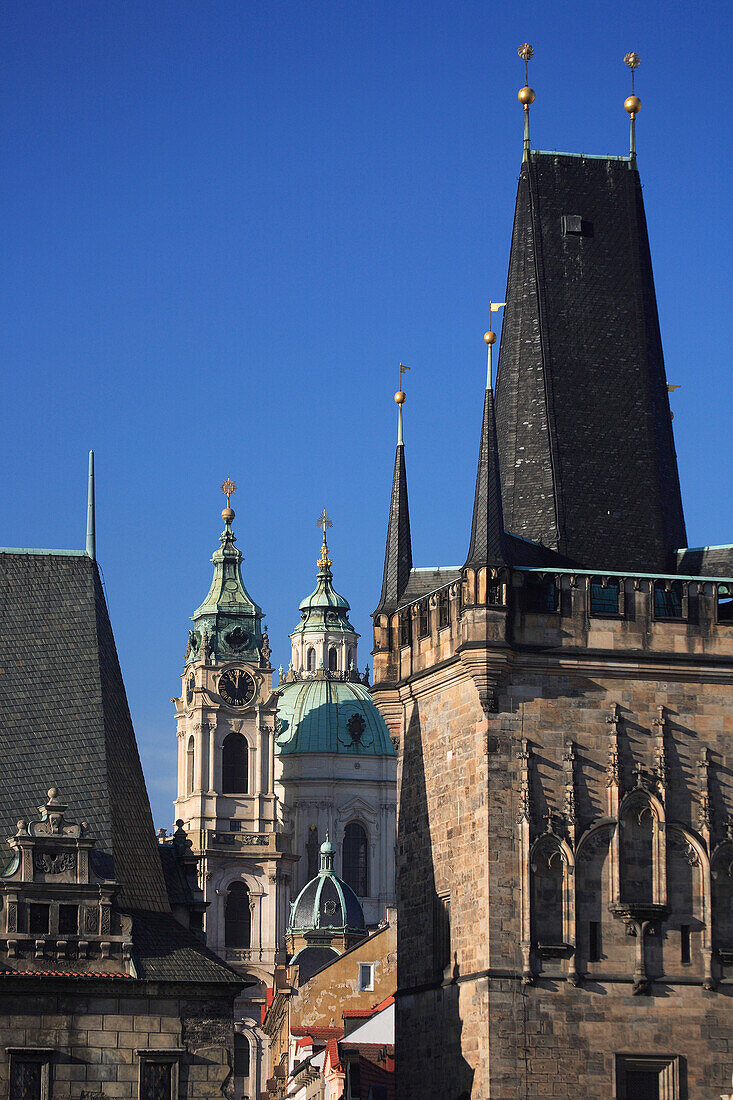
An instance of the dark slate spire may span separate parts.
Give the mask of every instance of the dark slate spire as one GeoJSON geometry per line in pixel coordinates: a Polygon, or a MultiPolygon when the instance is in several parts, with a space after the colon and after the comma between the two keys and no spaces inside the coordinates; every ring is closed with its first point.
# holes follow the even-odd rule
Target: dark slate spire
{"type": "Polygon", "coordinates": [[[496,395],[496,415],[504,516],[507,531],[545,545],[584,567],[659,572],[671,568],[673,550],[685,545],[686,538],[640,178],[630,158],[599,158],[531,151],[521,170],[514,223],[496,395]]]}
{"type": "Polygon", "coordinates": [[[375,614],[384,612],[389,613],[395,610],[407,585],[412,567],[412,557],[405,460],[402,430],[402,406],[406,397],[401,389],[395,396],[399,411],[398,441],[396,450],[381,596],[375,614]]]}
{"type": "MultiPolygon", "coordinates": [[[[477,473],[470,545],[465,565],[475,569],[481,566],[495,567],[507,562],[504,533],[498,449],[490,368],[488,369],[477,473]]],[[[492,345],[496,338],[494,332],[488,332],[485,338],[488,344],[490,365],[492,345]]]]}

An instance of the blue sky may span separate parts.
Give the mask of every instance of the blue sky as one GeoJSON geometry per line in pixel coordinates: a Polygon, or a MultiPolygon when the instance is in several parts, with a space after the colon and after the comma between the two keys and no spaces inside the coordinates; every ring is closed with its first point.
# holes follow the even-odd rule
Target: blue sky
{"type": "Polygon", "coordinates": [[[313,587],[322,507],[334,518],[331,546],[336,586],[352,603],[354,624],[363,635],[359,664],[371,663],[370,616],[379,591],[395,432],[394,392],[401,360],[409,365],[405,425],[415,564],[459,564],[467,548],[482,397],[489,299],[503,299],[522,135],[520,42],[534,44],[532,138],[535,148],[624,155],[628,148],[626,51],[640,52],[638,146],[669,380],[683,385],[671,398],[690,545],[733,542],[732,375],[728,352],[731,291],[729,4],[676,2],[524,4],[373,2],[12,1],[0,10],[3,246],[0,321],[4,476],[0,482],[1,545],[82,547],[84,535],[87,450],[96,449],[98,478],[98,553],[157,824],[171,823],[176,732],[169,700],[177,692],[190,615],[207,591],[227,475],[238,483],[235,523],[248,589],[266,611],[275,664],[287,663],[298,602],[313,587]]]}

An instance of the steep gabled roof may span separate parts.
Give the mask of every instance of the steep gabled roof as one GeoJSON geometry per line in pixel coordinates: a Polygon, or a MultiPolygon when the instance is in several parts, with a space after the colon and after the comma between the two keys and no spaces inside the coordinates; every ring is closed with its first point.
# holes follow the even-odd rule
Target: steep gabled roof
{"type": "Polygon", "coordinates": [[[150,809],[104,595],[96,563],[85,555],[1,552],[0,561],[0,754],[3,764],[3,787],[0,799],[0,852],[10,852],[5,839],[15,833],[15,822],[36,812],[51,785],[59,787],[76,821],[86,821],[88,835],[96,839],[98,848],[112,856],[114,876],[121,885],[120,900],[123,905],[165,913],[169,908],[150,809]]]}
{"type": "Polygon", "coordinates": [[[628,158],[593,158],[568,154],[531,152],[520,173],[512,243],[496,393],[496,409],[504,518],[507,531],[555,550],[581,566],[655,571],[669,568],[673,552],[686,541],[644,208],[638,171],[628,158]]]}
{"type": "Polygon", "coordinates": [[[382,612],[390,613],[396,609],[409,580],[412,563],[412,555],[404,445],[400,440],[396,449],[386,545],[382,588],[379,603],[374,614],[382,612]]]}

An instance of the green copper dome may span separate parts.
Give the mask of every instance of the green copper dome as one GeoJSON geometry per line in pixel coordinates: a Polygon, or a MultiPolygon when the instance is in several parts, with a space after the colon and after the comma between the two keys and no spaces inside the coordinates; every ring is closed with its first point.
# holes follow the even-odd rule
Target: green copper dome
{"type": "Polygon", "coordinates": [[[246,590],[241,573],[242,553],[235,546],[236,541],[231,525],[234,515],[233,509],[227,508],[222,514],[226,525],[220,537],[220,548],[215,551],[211,559],[214,566],[214,573],[209,591],[204,601],[192,617],[196,629],[189,632],[189,642],[186,658],[187,664],[200,658],[203,644],[212,658],[258,661],[263,640],[261,624],[263,612],[246,590]]]}
{"type": "Polygon", "coordinates": [[[358,674],[330,673],[321,669],[315,674],[300,675],[292,672],[276,691],[279,697],[275,745],[275,752],[279,754],[320,753],[336,753],[357,756],[395,756],[396,752],[390,739],[388,728],[372,699],[367,686],[358,681],[358,674]]]}
{"type": "Polygon", "coordinates": [[[365,934],[365,919],[359,899],[351,888],[333,872],[335,849],[327,839],[320,847],[320,869],[318,875],[307,883],[291,906],[287,934],[307,934],[320,932],[327,935],[348,934],[365,934]]]}

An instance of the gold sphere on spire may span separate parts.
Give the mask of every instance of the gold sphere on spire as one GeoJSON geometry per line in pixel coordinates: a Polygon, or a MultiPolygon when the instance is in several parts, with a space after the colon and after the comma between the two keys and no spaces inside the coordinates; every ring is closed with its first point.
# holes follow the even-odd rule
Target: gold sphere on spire
{"type": "Polygon", "coordinates": [[[518,96],[519,100],[524,106],[528,106],[534,102],[535,98],[535,92],[530,86],[525,86],[519,90],[518,96]]]}
{"type": "Polygon", "coordinates": [[[635,95],[631,95],[625,100],[624,107],[627,112],[633,117],[638,113],[641,107],[641,101],[639,97],[635,95]]]}
{"type": "Polygon", "coordinates": [[[496,333],[490,330],[484,334],[484,342],[488,345],[492,345],[496,342],[497,338],[496,333]]]}
{"type": "Polygon", "coordinates": [[[394,394],[394,400],[398,405],[402,405],[406,400],[406,395],[404,391],[400,390],[394,394]]]}
{"type": "Polygon", "coordinates": [[[222,519],[224,520],[226,524],[231,524],[231,523],[235,517],[235,511],[230,507],[226,507],[221,514],[222,519]]]}

